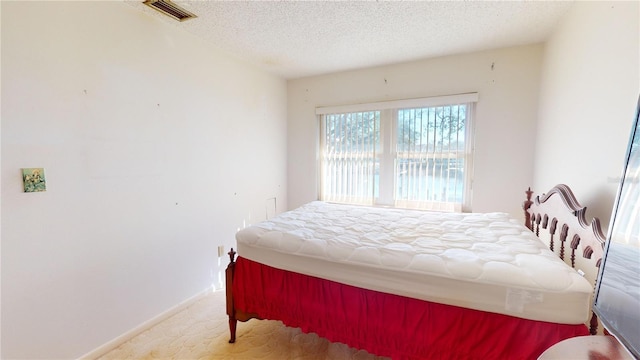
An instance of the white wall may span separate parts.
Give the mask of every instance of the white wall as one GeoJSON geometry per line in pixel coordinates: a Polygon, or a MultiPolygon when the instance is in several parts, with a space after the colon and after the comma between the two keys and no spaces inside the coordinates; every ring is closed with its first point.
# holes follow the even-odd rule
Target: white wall
{"type": "Polygon", "coordinates": [[[265,218],[268,199],[276,197],[280,212],[286,205],[286,82],[209,47],[200,41],[121,2],[2,2],[2,358],[72,358],[81,356],[207,288],[221,287],[219,272],[228,262],[226,254],[219,265],[217,245],[233,246],[236,229],[265,218]],[[48,191],[41,193],[22,193],[20,167],[45,167],[48,191]]]}
{"type": "Polygon", "coordinates": [[[636,105],[640,91],[640,15],[639,2],[599,2],[576,2],[564,18],[545,47],[541,85],[540,106],[535,159],[534,189],[547,189],[560,182],[571,186],[581,204],[588,207],[587,216],[598,216],[606,228],[608,224],[622,168],[636,105]]]}
{"type": "Polygon", "coordinates": [[[288,81],[288,190],[289,208],[294,208],[306,202],[317,199],[317,185],[316,152],[318,134],[315,107],[476,92],[480,93],[476,114],[476,126],[472,210],[477,212],[492,211],[505,211],[521,217],[521,204],[525,197],[524,192],[533,180],[533,158],[542,52],[542,44],[445,57],[415,62],[292,80],[288,81]]]}

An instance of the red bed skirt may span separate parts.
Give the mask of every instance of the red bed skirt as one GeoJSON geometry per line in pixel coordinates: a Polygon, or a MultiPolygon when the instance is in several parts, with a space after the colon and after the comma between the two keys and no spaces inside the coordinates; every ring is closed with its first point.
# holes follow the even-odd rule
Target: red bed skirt
{"type": "Polygon", "coordinates": [[[568,338],[590,334],[585,325],[569,325],[535,321],[408,298],[364,289],[270,267],[238,256],[235,268],[233,291],[235,308],[245,312],[258,314],[263,319],[281,320],[287,326],[300,328],[305,332],[313,332],[331,341],[345,343],[352,347],[365,350],[373,354],[400,359],[535,359],[551,345],[568,338]]]}

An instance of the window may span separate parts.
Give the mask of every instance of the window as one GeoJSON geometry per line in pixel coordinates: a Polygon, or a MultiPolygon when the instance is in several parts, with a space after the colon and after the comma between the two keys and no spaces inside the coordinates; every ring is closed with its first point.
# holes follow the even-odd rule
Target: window
{"type": "Polygon", "coordinates": [[[320,152],[320,199],[334,202],[454,211],[470,211],[469,198],[471,187],[472,153],[472,116],[477,93],[443,97],[406,100],[347,106],[317,108],[321,127],[320,152]]]}

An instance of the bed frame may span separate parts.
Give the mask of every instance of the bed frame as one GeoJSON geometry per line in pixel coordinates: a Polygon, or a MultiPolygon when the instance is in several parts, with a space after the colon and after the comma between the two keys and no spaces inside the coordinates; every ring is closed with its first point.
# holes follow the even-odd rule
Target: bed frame
{"type": "MultiPolygon", "coordinates": [[[[561,257],[566,262],[582,274],[594,285],[602,257],[605,237],[600,226],[600,221],[595,217],[589,224],[585,216],[586,208],[581,206],[577,201],[571,190],[565,185],[561,184],[556,186],[548,192],[531,200],[533,193],[529,188],[526,192],[527,197],[523,205],[526,227],[535,232],[545,243],[549,244],[549,248],[561,257]],[[570,256],[566,255],[570,250],[570,256]]],[[[233,344],[236,340],[236,326],[238,321],[244,322],[254,318],[261,319],[258,314],[247,313],[235,307],[233,293],[236,264],[236,253],[233,249],[229,252],[230,262],[226,270],[226,312],[229,318],[230,338],[229,342],[233,344]]],[[[597,317],[593,314],[589,326],[589,331],[592,335],[597,333],[598,323],[597,317]]]]}
{"type": "MultiPolygon", "coordinates": [[[[543,241],[548,245],[550,250],[557,254],[562,260],[580,273],[595,287],[596,282],[604,251],[605,237],[598,218],[594,218],[588,223],[586,216],[586,208],[580,205],[568,185],[558,184],[547,193],[536,197],[532,202],[531,198],[533,193],[530,188],[526,191],[527,199],[524,203],[523,207],[525,214],[525,226],[534,232],[543,241]]],[[[589,325],[589,330],[592,335],[596,335],[599,329],[597,316],[593,312],[589,325]]]]}

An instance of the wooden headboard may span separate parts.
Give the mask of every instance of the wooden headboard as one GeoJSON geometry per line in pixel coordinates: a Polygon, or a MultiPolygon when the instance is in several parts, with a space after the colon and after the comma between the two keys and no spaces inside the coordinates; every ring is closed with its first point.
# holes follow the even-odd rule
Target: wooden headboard
{"type": "MultiPolygon", "coordinates": [[[[524,203],[525,225],[531,230],[543,241],[548,245],[550,250],[557,254],[561,259],[574,268],[582,275],[595,287],[599,269],[602,260],[606,238],[603,232],[598,218],[593,218],[589,223],[586,218],[586,207],[581,206],[568,186],[563,184],[559,184],[552,188],[548,193],[538,196],[532,201],[531,198],[533,193],[530,188],[526,191],[527,199],[524,203]]],[[[597,318],[594,314],[589,325],[591,334],[597,334],[598,324],[597,318]]]]}

